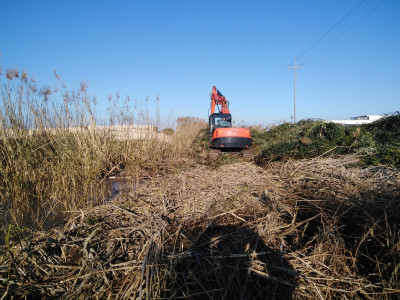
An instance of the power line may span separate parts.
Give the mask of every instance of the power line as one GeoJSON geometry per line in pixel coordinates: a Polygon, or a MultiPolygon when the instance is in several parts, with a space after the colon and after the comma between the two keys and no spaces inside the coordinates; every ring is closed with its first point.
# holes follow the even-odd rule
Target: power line
{"type": "Polygon", "coordinates": [[[285,66],[285,68],[276,76],[263,88],[261,89],[259,93],[258,93],[252,98],[249,100],[251,101],[260,96],[264,91],[275,83],[278,79],[282,77],[282,76],[287,70],[287,66],[285,66]]]}
{"type": "Polygon", "coordinates": [[[289,64],[286,68],[285,66],[285,71],[286,75],[285,76],[281,76],[281,79],[279,81],[275,81],[275,84],[271,85],[269,89],[269,91],[272,91],[273,90],[282,84],[284,80],[288,79],[290,77],[290,73],[287,72],[287,67],[290,66],[289,64]]]}
{"type": "Polygon", "coordinates": [[[365,0],[361,0],[360,2],[349,11],[337,22],[328,30],[321,36],[310,46],[300,54],[297,58],[297,60],[301,58],[302,56],[308,52],[323,39],[331,32],[348,17],[365,2],[365,0]]]}
{"type": "MultiPolygon", "coordinates": [[[[341,23],[347,18],[357,9],[365,2],[365,0],[361,0],[361,1],[344,15],[344,16],[322,35],[312,44],[301,53],[297,58],[298,59],[308,52],[323,39],[331,32],[341,23]]],[[[287,69],[286,65],[285,68],[276,76],[258,93],[250,100],[253,100],[258,97],[268,88],[284,74],[287,69]]]]}
{"type": "Polygon", "coordinates": [[[303,62],[303,63],[307,62],[311,60],[316,56],[327,48],[339,39],[357,25],[363,20],[367,17],[372,13],[386,1],[387,0],[383,0],[380,2],[370,10],[364,15],[355,22],[354,22],[346,29],[334,39],[322,48],[309,58],[303,62]]]}

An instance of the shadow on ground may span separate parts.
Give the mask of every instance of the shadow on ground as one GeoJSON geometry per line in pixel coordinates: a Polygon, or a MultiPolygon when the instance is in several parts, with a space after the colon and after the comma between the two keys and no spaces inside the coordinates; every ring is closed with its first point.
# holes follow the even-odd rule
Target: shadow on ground
{"type": "Polygon", "coordinates": [[[257,233],[247,228],[239,226],[222,226],[218,225],[208,227],[194,242],[193,246],[175,265],[175,275],[174,286],[171,291],[170,298],[209,299],[290,299],[295,287],[294,281],[296,274],[291,268],[287,261],[280,252],[268,247],[257,233]]]}

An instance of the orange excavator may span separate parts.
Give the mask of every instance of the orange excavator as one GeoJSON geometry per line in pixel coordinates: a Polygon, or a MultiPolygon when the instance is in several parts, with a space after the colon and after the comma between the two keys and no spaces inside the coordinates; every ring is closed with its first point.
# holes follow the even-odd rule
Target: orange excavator
{"type": "Polygon", "coordinates": [[[211,113],[209,116],[209,142],[210,158],[214,159],[218,157],[221,152],[241,152],[245,158],[251,158],[252,156],[251,150],[249,149],[252,145],[252,140],[250,132],[250,129],[244,128],[232,128],[232,119],[229,108],[229,102],[213,85],[211,95],[211,113]],[[218,112],[215,111],[217,107],[218,112]]]}

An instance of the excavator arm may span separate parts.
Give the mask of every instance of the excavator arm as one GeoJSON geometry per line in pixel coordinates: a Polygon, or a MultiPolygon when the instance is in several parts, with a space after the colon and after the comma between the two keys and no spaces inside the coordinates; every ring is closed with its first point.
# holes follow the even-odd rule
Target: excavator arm
{"type": "Polygon", "coordinates": [[[230,112],[229,107],[229,103],[223,95],[217,90],[215,86],[212,87],[211,100],[211,114],[214,114],[216,105],[220,113],[225,113],[229,114],[230,112]]]}
{"type": "Polygon", "coordinates": [[[211,113],[209,116],[209,144],[210,158],[214,159],[218,157],[221,151],[227,152],[240,151],[244,157],[251,157],[251,152],[249,149],[252,145],[252,140],[250,130],[246,128],[236,128],[232,127],[231,115],[229,108],[229,103],[223,95],[213,85],[211,95],[211,113]],[[217,106],[218,112],[215,111],[217,106]]]}

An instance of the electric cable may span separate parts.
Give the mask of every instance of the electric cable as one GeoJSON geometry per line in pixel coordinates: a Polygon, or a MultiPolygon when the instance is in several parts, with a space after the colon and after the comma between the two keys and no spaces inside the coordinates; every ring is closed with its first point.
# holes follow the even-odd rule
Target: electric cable
{"type": "Polygon", "coordinates": [[[321,36],[310,46],[299,55],[296,59],[297,60],[299,60],[302,56],[308,52],[323,39],[331,32],[348,17],[365,2],[365,0],[361,0],[360,2],[349,11],[337,22],[328,30],[321,36]]]}
{"type": "Polygon", "coordinates": [[[285,65],[285,68],[276,76],[263,88],[262,89],[262,90],[252,98],[249,100],[251,101],[260,96],[264,91],[275,83],[278,79],[282,77],[283,74],[287,71],[288,71],[288,69],[285,65]]]}
{"type": "Polygon", "coordinates": [[[311,60],[316,56],[327,48],[339,39],[357,25],[363,20],[367,17],[372,13],[386,1],[387,0],[383,0],[380,2],[370,10],[364,15],[355,22],[353,23],[348,27],[340,34],[337,37],[327,44],[313,55],[309,58],[302,63],[305,63],[311,60]]]}
{"type": "MultiPolygon", "coordinates": [[[[314,47],[322,40],[340,24],[346,19],[355,11],[366,1],[362,0],[359,2],[351,9],[329,29],[322,35],[312,44],[301,53],[296,59],[298,59],[308,52],[314,47]]],[[[284,74],[287,70],[287,66],[276,76],[258,93],[251,99],[251,101],[258,97],[268,88],[284,74]]]]}

